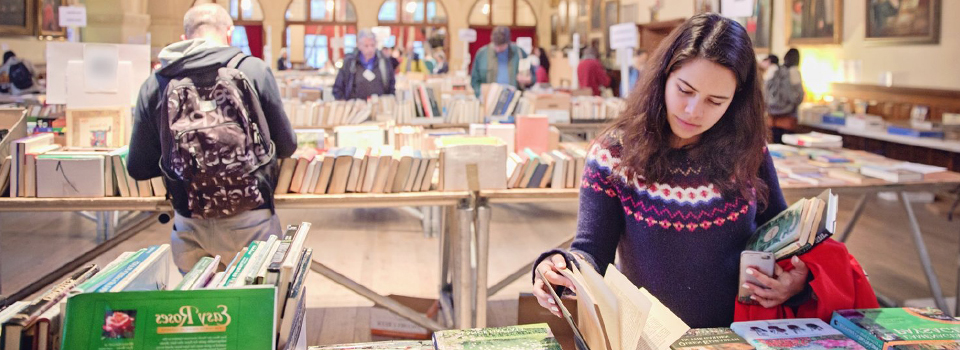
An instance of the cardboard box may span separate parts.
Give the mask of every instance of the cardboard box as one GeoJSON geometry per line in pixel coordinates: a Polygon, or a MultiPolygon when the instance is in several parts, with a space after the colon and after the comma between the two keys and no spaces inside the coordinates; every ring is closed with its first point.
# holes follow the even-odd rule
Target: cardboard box
{"type": "MultiPolygon", "coordinates": [[[[371,335],[381,337],[420,340],[431,340],[432,332],[382,307],[375,307],[371,309],[370,320],[371,335]]],[[[420,313],[425,314],[428,318],[435,319],[439,311],[439,304],[436,300],[395,295],[388,295],[388,297],[420,313]]]]}
{"type": "MultiPolygon", "coordinates": [[[[547,323],[563,350],[576,350],[573,332],[566,320],[562,318],[558,318],[547,310],[540,306],[536,298],[531,293],[520,293],[518,305],[517,325],[530,324],[547,323]]],[[[573,319],[577,320],[577,303],[575,299],[563,299],[561,301],[571,314],[573,319]]]]}
{"type": "Polygon", "coordinates": [[[548,117],[551,124],[568,124],[571,120],[571,113],[572,99],[569,94],[557,93],[555,94],[541,94],[536,96],[534,103],[534,113],[544,115],[548,117]]]}
{"type": "Polygon", "coordinates": [[[105,175],[104,158],[95,156],[60,157],[45,157],[41,155],[36,161],[36,170],[37,198],[81,198],[104,197],[105,175]]]}

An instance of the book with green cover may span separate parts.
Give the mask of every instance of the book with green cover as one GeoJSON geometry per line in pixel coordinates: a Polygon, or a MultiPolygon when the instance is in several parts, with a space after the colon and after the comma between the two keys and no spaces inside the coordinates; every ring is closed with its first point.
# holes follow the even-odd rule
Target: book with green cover
{"type": "Polygon", "coordinates": [[[197,262],[189,272],[185,275],[181,281],[173,290],[181,290],[190,289],[203,272],[204,272],[213,260],[213,257],[203,257],[197,262]]]}
{"type": "Polygon", "coordinates": [[[701,350],[752,350],[756,349],[744,339],[729,328],[704,328],[700,329],[691,329],[687,331],[685,335],[672,344],[670,348],[672,350],[692,349],[701,350]]]}
{"type": "Polygon", "coordinates": [[[835,311],[830,324],[846,335],[852,338],[868,349],[875,350],[884,350],[888,349],[905,350],[935,349],[942,350],[960,350],[960,320],[952,317],[935,308],[886,308],[878,309],[841,310],[835,311]]]}
{"type": "Polygon", "coordinates": [[[494,328],[458,330],[450,330],[435,332],[433,337],[434,345],[437,350],[489,350],[500,349],[523,350],[562,350],[546,323],[538,324],[513,326],[494,328]]]}
{"type": "Polygon", "coordinates": [[[433,350],[434,348],[431,341],[385,341],[381,342],[361,343],[346,344],[323,346],[318,346],[310,347],[309,350],[433,350]]]}
{"type": "Polygon", "coordinates": [[[140,350],[185,349],[275,349],[274,303],[276,287],[251,287],[210,290],[122,292],[116,293],[89,293],[73,296],[67,301],[62,345],[63,349],[117,349],[140,350]]]}
{"type": "Polygon", "coordinates": [[[803,212],[808,199],[801,199],[769,221],[757,228],[754,234],[747,243],[746,250],[771,252],[775,252],[798,238],[800,234],[803,223],[803,212]]]}

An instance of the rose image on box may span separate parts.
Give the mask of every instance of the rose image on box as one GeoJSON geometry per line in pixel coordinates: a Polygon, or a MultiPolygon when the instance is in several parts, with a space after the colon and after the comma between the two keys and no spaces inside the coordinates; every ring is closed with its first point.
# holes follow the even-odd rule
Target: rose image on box
{"type": "Polygon", "coordinates": [[[134,323],[136,314],[136,310],[123,310],[111,311],[109,310],[106,312],[102,336],[105,339],[132,339],[134,336],[134,323]]]}

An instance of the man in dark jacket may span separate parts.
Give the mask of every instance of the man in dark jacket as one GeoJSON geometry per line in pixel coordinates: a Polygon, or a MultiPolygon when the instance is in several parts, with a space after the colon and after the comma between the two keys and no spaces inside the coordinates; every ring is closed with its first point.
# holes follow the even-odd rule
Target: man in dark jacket
{"type": "MultiPolygon", "coordinates": [[[[145,180],[163,175],[158,164],[161,157],[161,132],[170,132],[168,126],[161,124],[161,106],[166,102],[165,89],[169,80],[196,76],[224,66],[241,51],[229,45],[233,31],[232,19],[220,5],[209,4],[192,7],[184,16],[184,34],[181,41],[164,48],[159,55],[162,67],[141,86],[134,117],[134,123],[126,169],[135,180],[145,180]]],[[[225,218],[213,219],[192,218],[187,201],[187,189],[178,182],[165,179],[175,212],[173,231],[171,237],[175,263],[181,272],[187,272],[201,257],[220,255],[226,262],[253,240],[264,240],[271,234],[281,235],[281,227],[274,210],[272,194],[277,181],[275,177],[276,162],[275,158],[253,175],[264,180],[258,183],[265,203],[256,209],[225,218]]],[[[296,137],[282,107],[279,89],[268,65],[255,57],[245,57],[237,68],[244,73],[257,93],[267,124],[258,126],[275,144],[275,157],[290,157],[296,148],[296,137]]]]}
{"type": "Polygon", "coordinates": [[[366,99],[373,95],[392,95],[395,91],[395,85],[394,66],[388,57],[383,56],[377,49],[376,37],[372,31],[365,29],[359,31],[357,35],[357,51],[346,56],[336,78],[333,89],[333,94],[336,100],[366,99]]]}

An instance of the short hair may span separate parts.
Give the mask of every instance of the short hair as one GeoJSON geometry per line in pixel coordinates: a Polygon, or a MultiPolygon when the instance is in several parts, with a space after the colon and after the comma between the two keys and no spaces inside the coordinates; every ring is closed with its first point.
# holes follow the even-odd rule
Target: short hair
{"type": "Polygon", "coordinates": [[[375,45],[377,41],[377,38],[375,34],[369,29],[362,29],[358,31],[357,37],[357,41],[359,44],[359,41],[365,38],[369,38],[373,40],[374,40],[375,45]]]}
{"type": "Polygon", "coordinates": [[[784,61],[783,66],[787,67],[791,67],[798,66],[800,62],[800,56],[799,52],[796,48],[792,48],[787,51],[784,57],[784,61]]]}
{"type": "Polygon", "coordinates": [[[498,46],[503,45],[509,44],[511,40],[511,33],[509,28],[505,26],[498,26],[493,29],[491,36],[491,42],[498,46]]]}
{"type": "Polygon", "coordinates": [[[193,38],[203,31],[212,29],[224,33],[230,29],[233,25],[233,21],[226,9],[221,6],[214,3],[208,3],[195,6],[188,10],[184,16],[184,33],[187,38],[193,38]]]}
{"type": "Polygon", "coordinates": [[[12,51],[6,51],[3,56],[3,63],[5,63],[10,59],[16,57],[15,53],[12,51]]]}
{"type": "Polygon", "coordinates": [[[771,54],[766,57],[766,59],[772,64],[779,65],[780,62],[779,57],[773,54],[771,54]]]}
{"type": "Polygon", "coordinates": [[[446,59],[445,53],[442,51],[436,50],[438,51],[434,51],[433,55],[435,59],[444,60],[446,59]]]}

